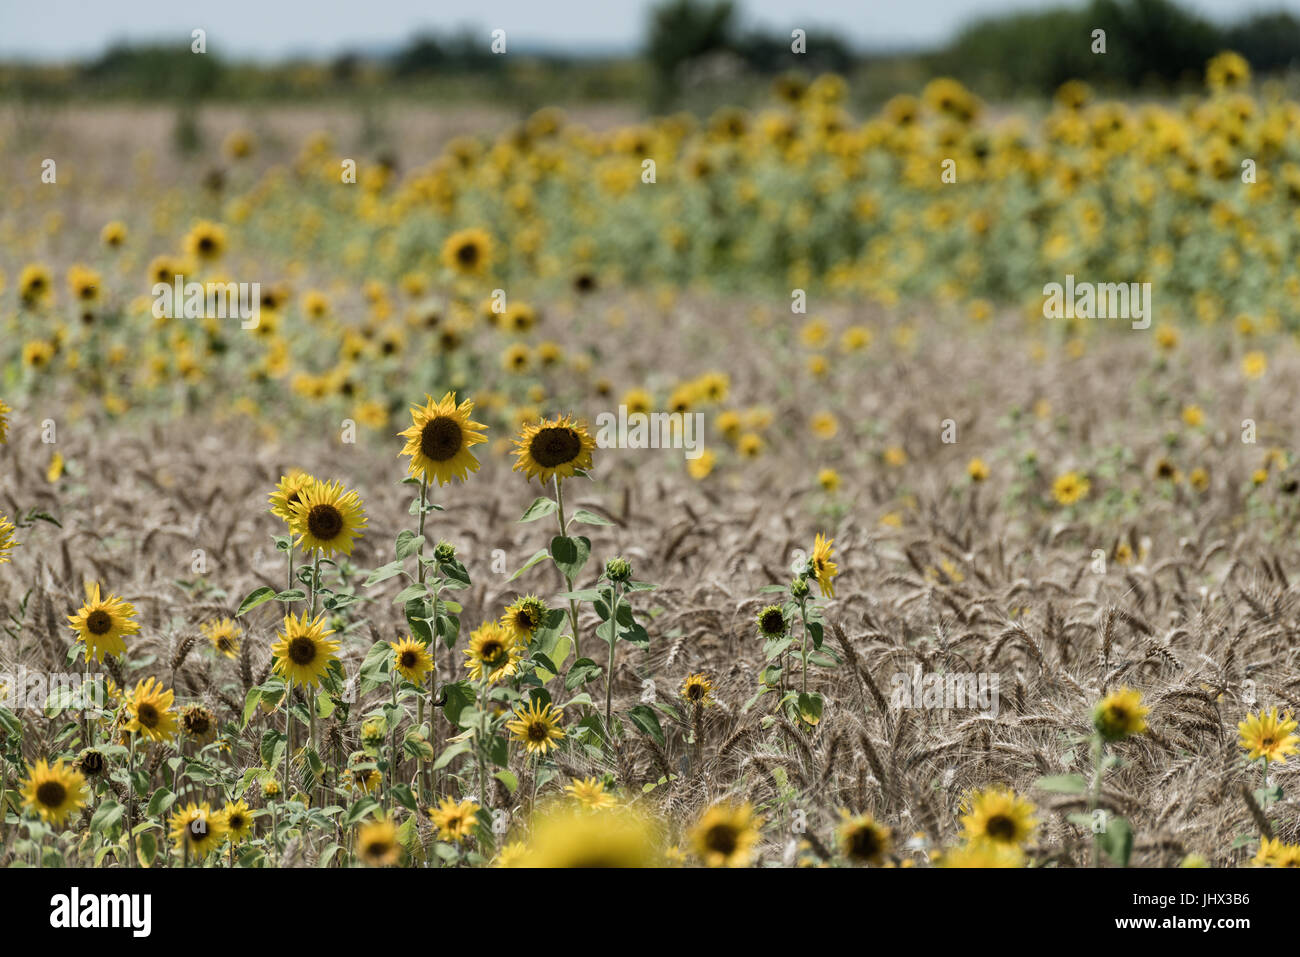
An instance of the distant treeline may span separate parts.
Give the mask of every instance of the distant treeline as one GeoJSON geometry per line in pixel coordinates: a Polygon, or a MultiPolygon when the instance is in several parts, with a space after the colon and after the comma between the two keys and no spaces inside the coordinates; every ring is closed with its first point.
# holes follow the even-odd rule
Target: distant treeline
{"type": "Polygon", "coordinates": [[[115,46],[91,62],[64,65],[0,64],[0,96],[31,98],[78,96],[154,99],[231,99],[309,97],[384,90],[434,91],[445,99],[501,98],[518,103],[593,99],[644,100],[663,108],[710,85],[752,88],[751,78],[797,69],[811,75],[829,70],[848,75],[856,92],[875,99],[935,75],[952,75],[986,96],[1049,93],[1067,79],[1080,78],[1111,89],[1167,89],[1201,80],[1206,60],[1226,48],[1244,55],[1257,73],[1280,72],[1300,65],[1300,19],[1286,13],[1254,14],[1227,25],[1213,23],[1169,0],[1093,0],[1085,5],[988,17],[967,25],[944,48],[921,52],[855,51],[838,35],[809,27],[802,55],[792,52],[790,30],[776,33],[746,28],[733,0],[664,0],[650,10],[641,54],[623,57],[594,57],[509,48],[507,57],[492,53],[488,32],[417,36],[389,54],[350,52],[325,60],[251,64],[220,50],[195,56],[187,42],[173,46],[115,46]],[[1106,54],[1092,53],[1093,30],[1106,31],[1106,54]]]}

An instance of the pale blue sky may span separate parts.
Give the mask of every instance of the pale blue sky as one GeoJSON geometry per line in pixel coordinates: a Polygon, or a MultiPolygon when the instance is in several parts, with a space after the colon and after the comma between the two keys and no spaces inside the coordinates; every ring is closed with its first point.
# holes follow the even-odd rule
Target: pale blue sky
{"type": "MultiPolygon", "coordinates": [[[[54,60],[96,54],[112,40],[187,39],[194,26],[208,31],[209,48],[233,59],[278,57],[287,54],[329,55],[346,48],[388,48],[424,27],[445,33],[467,25],[486,31],[502,27],[513,44],[585,51],[625,51],[636,47],[643,32],[649,0],[261,0],[223,0],[219,2],[179,2],[175,0],[0,0],[0,57],[54,60]]],[[[745,23],[783,30],[795,27],[832,29],[856,47],[869,48],[928,45],[946,40],[960,25],[986,12],[1059,6],[1058,0],[739,0],[745,23]]],[[[1182,0],[1183,4],[1213,19],[1231,19],[1254,11],[1284,9],[1300,14],[1300,0],[1182,0]]]]}

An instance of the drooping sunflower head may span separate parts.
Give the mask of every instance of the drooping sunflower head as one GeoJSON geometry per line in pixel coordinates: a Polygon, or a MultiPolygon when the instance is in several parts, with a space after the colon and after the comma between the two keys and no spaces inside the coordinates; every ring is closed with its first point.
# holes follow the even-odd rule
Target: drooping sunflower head
{"type": "Polygon", "coordinates": [[[177,850],[193,858],[201,859],[224,842],[226,833],[223,813],[214,814],[207,802],[196,804],[192,802],[176,811],[170,818],[170,836],[177,850]]]}
{"type": "Polygon", "coordinates": [[[1019,846],[1032,836],[1037,824],[1034,805],[1008,788],[991,787],[970,796],[964,804],[964,810],[969,811],[961,817],[967,838],[971,841],[982,841],[1019,846]]]}
{"type": "Polygon", "coordinates": [[[234,659],[238,656],[240,648],[239,637],[243,631],[232,619],[224,618],[202,623],[199,630],[211,643],[215,651],[229,659],[234,659]]]}
{"type": "Polygon", "coordinates": [[[519,644],[527,645],[547,618],[550,609],[543,600],[533,595],[527,595],[519,598],[505,609],[499,623],[508,630],[519,644]]]}
{"type": "Polygon", "coordinates": [[[276,488],[269,497],[271,512],[287,524],[291,524],[294,518],[293,506],[299,502],[303,493],[317,481],[313,476],[301,470],[295,469],[282,476],[276,488]]]}
{"type": "Polygon", "coordinates": [[[1093,713],[1093,724],[1098,733],[1107,741],[1118,741],[1130,735],[1144,733],[1147,729],[1145,718],[1150,709],[1142,704],[1140,691],[1126,687],[1122,687],[1103,698],[1096,706],[1093,713]]]}
{"type": "Polygon", "coordinates": [[[86,583],[86,601],[76,615],[67,616],[80,641],[85,642],[87,661],[97,661],[108,655],[121,656],[126,650],[124,637],[138,633],[140,625],[134,620],[135,610],[133,606],[113,594],[101,599],[99,583],[86,583]]]}
{"type": "Polygon", "coordinates": [[[738,804],[723,802],[710,807],[691,831],[689,838],[694,854],[709,867],[747,867],[751,861],[754,847],[759,840],[762,819],[756,816],[749,802],[738,804]]]}
{"type": "Polygon", "coordinates": [[[127,732],[140,734],[153,741],[162,741],[174,734],[177,728],[177,716],[172,710],[174,691],[164,688],[158,680],[152,677],[141,680],[125,699],[126,719],[124,727],[127,732]]]}
{"type": "Polygon", "coordinates": [[[662,862],[655,822],[652,818],[624,805],[587,811],[568,802],[552,806],[534,816],[529,841],[516,866],[531,868],[638,868],[659,866],[662,862]]]}
{"type": "Polygon", "coordinates": [[[839,844],[842,853],[850,861],[857,864],[879,864],[889,852],[891,840],[891,830],[877,822],[868,814],[854,816],[843,810],[841,812],[842,821],[838,831],[839,844]]]}
{"type": "Polygon", "coordinates": [[[181,729],[187,737],[201,744],[207,743],[215,739],[217,731],[217,720],[212,711],[205,707],[195,704],[190,704],[181,709],[179,721],[181,729]]]}
{"type": "Polygon", "coordinates": [[[492,242],[490,237],[483,229],[465,229],[457,232],[448,237],[442,248],[442,259],[445,265],[457,274],[468,276],[477,276],[483,274],[492,261],[492,242]]]}
{"type": "Polygon", "coordinates": [[[714,703],[712,696],[715,685],[709,676],[703,673],[690,674],[684,681],[681,690],[681,697],[696,707],[707,707],[714,703]]]}
{"type": "Polygon", "coordinates": [[[469,800],[456,801],[448,796],[441,801],[440,806],[428,809],[430,816],[438,830],[439,839],[454,842],[465,840],[473,835],[479,809],[479,805],[469,800]]]}
{"type": "Polygon", "coordinates": [[[592,466],[592,452],[595,447],[595,441],[584,424],[569,415],[526,425],[514,441],[517,460],[513,467],[514,471],[523,471],[529,480],[536,477],[543,486],[554,477],[561,479],[571,477],[579,470],[589,470],[592,466]]]}
{"type": "Polygon", "coordinates": [[[824,597],[834,597],[834,589],[833,580],[838,574],[838,567],[832,559],[834,554],[832,547],[834,539],[827,539],[819,532],[815,538],[814,548],[810,560],[811,568],[820,589],[824,597]]]}
{"type": "Polygon", "coordinates": [[[237,844],[243,841],[251,834],[254,823],[253,813],[243,800],[232,802],[227,802],[220,813],[226,835],[232,843],[237,844]]]}
{"type": "Polygon", "coordinates": [[[411,682],[418,685],[423,683],[425,677],[434,666],[434,662],[428,647],[411,636],[399,642],[389,642],[393,652],[393,666],[402,677],[411,682]]]}
{"type": "Polygon", "coordinates": [[[348,773],[354,787],[365,793],[377,791],[382,781],[382,777],[370,755],[363,752],[354,752],[348,758],[348,773]]]}
{"type": "Polygon", "coordinates": [[[87,748],[82,751],[73,763],[73,769],[80,773],[88,779],[96,779],[102,776],[108,769],[108,760],[102,752],[94,748],[87,748]]]}
{"type": "Polygon", "coordinates": [[[16,527],[4,514],[0,513],[0,564],[11,562],[10,552],[20,544],[15,538],[16,527]]]}
{"type": "Polygon", "coordinates": [[[356,842],[357,854],[366,865],[372,867],[390,867],[399,863],[402,855],[402,847],[399,841],[396,824],[389,818],[384,817],[362,823],[358,829],[356,842]]]}
{"type": "Polygon", "coordinates": [[[63,759],[58,759],[52,767],[46,760],[39,760],[29,768],[27,780],[20,786],[24,806],[38,814],[45,820],[58,825],[87,802],[85,779],[81,773],[70,767],[65,767],[63,759]]]}
{"type": "Polygon", "coordinates": [[[784,610],[781,605],[773,604],[762,609],[757,617],[757,622],[760,634],[765,638],[771,639],[783,637],[787,633],[789,626],[784,610]]]}
{"type": "Polygon", "coordinates": [[[564,791],[581,806],[590,810],[599,810],[612,807],[618,803],[615,795],[605,790],[605,785],[603,781],[594,777],[590,777],[585,779],[573,778],[570,784],[565,787],[564,791]]]}
{"type": "Polygon", "coordinates": [[[506,722],[505,726],[524,747],[528,753],[544,755],[558,746],[557,742],[566,735],[560,726],[563,719],[563,711],[551,703],[539,704],[538,699],[532,699],[527,708],[517,708],[513,719],[506,722]]]}
{"type": "Polygon", "coordinates": [[[431,395],[426,395],[426,405],[411,407],[412,425],[398,435],[407,440],[399,455],[410,455],[409,474],[420,476],[430,483],[449,484],[453,478],[465,481],[469,472],[478,471],[479,461],[469,450],[472,446],[486,442],[485,425],[471,420],[473,401],[466,400],[457,404],[455,394],[450,391],[436,402],[431,395]]]}
{"type": "Polygon", "coordinates": [[[499,622],[485,622],[471,634],[469,642],[464,652],[467,658],[466,666],[473,680],[482,680],[486,674],[488,682],[495,683],[516,673],[523,649],[512,632],[499,622]]]}
{"type": "Polygon", "coordinates": [[[283,629],[279,634],[279,641],[272,646],[275,672],[286,678],[290,684],[318,687],[332,662],[336,661],[340,642],[327,638],[335,632],[326,628],[324,612],[311,620],[305,610],[298,618],[290,614],[284,618],[283,629]]]}
{"type": "Polygon", "coordinates": [[[355,491],[346,490],[340,481],[329,483],[317,480],[301,493],[299,501],[292,506],[291,533],[297,536],[296,543],[306,551],[319,551],[327,557],[337,554],[351,555],[355,538],[360,537],[367,521],[361,500],[355,491]]]}
{"type": "Polygon", "coordinates": [[[1247,718],[1238,725],[1240,745],[1247,750],[1249,760],[1265,759],[1270,763],[1285,763],[1288,756],[1296,753],[1300,738],[1293,734],[1298,724],[1289,711],[1280,717],[1276,708],[1272,707],[1247,718]]]}

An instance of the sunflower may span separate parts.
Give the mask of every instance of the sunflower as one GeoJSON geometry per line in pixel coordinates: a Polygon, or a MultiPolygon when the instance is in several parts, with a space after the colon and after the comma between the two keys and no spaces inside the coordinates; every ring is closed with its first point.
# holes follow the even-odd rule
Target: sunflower
{"type": "Polygon", "coordinates": [[[294,520],[293,506],[300,501],[303,493],[317,481],[312,475],[294,468],[288,475],[282,475],[275,491],[269,496],[270,512],[288,524],[294,520]]]}
{"type": "Polygon", "coordinates": [[[449,797],[443,799],[438,807],[429,809],[429,814],[438,830],[439,840],[458,842],[471,836],[477,823],[477,813],[480,809],[479,805],[469,800],[457,802],[449,797]]]}
{"type": "Polygon", "coordinates": [[[409,474],[421,476],[426,482],[447,485],[455,478],[465,482],[469,472],[478,472],[479,462],[469,450],[471,446],[486,442],[485,425],[471,420],[473,401],[466,400],[457,405],[455,393],[449,392],[436,402],[427,394],[425,406],[411,406],[413,424],[398,435],[408,440],[399,455],[410,455],[409,474]]]}
{"type": "Polygon", "coordinates": [[[10,553],[19,543],[13,538],[17,527],[4,515],[0,513],[0,564],[11,561],[10,553]]]}
{"type": "Polygon", "coordinates": [[[757,617],[757,623],[760,633],[764,638],[771,639],[784,637],[789,627],[782,605],[773,604],[762,609],[757,617]]]}
{"type": "Polygon", "coordinates": [[[708,867],[746,867],[750,863],[754,846],[759,839],[762,819],[755,816],[751,804],[747,802],[743,804],[718,803],[707,810],[688,836],[694,852],[708,867]]]}
{"type": "Polygon", "coordinates": [[[222,824],[226,835],[233,844],[239,844],[252,833],[254,818],[252,813],[243,800],[232,802],[227,802],[220,813],[222,824]]]}
{"type": "Polygon", "coordinates": [[[1003,868],[1021,868],[1025,860],[1023,852],[1017,845],[980,841],[960,845],[943,853],[936,863],[940,868],[976,868],[980,869],[1003,868]]]}
{"type": "Polygon", "coordinates": [[[192,802],[176,811],[170,818],[170,836],[177,850],[200,860],[224,842],[226,833],[223,813],[214,814],[207,802],[196,804],[192,802]]]}
{"type": "Polygon", "coordinates": [[[553,476],[560,478],[572,477],[578,469],[589,470],[592,466],[592,452],[595,447],[595,441],[588,431],[585,423],[575,420],[569,415],[525,426],[515,441],[516,449],[513,454],[519,459],[513,466],[513,471],[524,471],[529,480],[536,476],[543,485],[549,482],[553,476]]]}
{"type": "Polygon", "coordinates": [[[1150,709],[1142,705],[1140,692],[1126,686],[1108,695],[1097,704],[1093,714],[1094,727],[1106,741],[1118,741],[1130,735],[1144,733],[1147,729],[1145,718],[1150,709]]]}
{"type": "Polygon", "coordinates": [[[409,636],[400,642],[389,642],[393,652],[393,665],[399,674],[414,684],[421,685],[428,672],[434,668],[434,661],[427,647],[412,637],[409,636]]]}
{"type": "Polygon", "coordinates": [[[984,841],[1018,846],[1031,837],[1038,823],[1033,816],[1036,807],[1009,789],[993,787],[972,795],[963,805],[963,809],[969,812],[960,817],[968,840],[973,842],[984,841]]]}
{"type": "Polygon", "coordinates": [[[467,229],[451,234],[444,243],[442,250],[442,261],[452,270],[462,275],[477,276],[485,271],[492,259],[492,242],[490,236],[482,229],[467,229]]]}
{"type": "Polygon", "coordinates": [[[569,805],[555,805],[533,818],[531,839],[515,866],[530,868],[642,868],[659,866],[662,862],[653,820],[643,814],[627,807],[608,808],[591,812],[569,805]]]}
{"type": "Polygon", "coordinates": [[[564,788],[565,792],[580,805],[589,810],[600,810],[613,807],[618,803],[615,796],[605,790],[604,782],[594,777],[590,777],[585,779],[573,778],[571,783],[564,788]]]}
{"type": "Polygon", "coordinates": [[[109,655],[120,656],[126,651],[124,637],[138,633],[140,625],[134,620],[135,610],[132,605],[111,594],[101,600],[99,583],[85,583],[87,600],[76,615],[68,616],[68,620],[86,646],[87,661],[98,661],[109,655]]]}
{"type": "Polygon", "coordinates": [[[1252,866],[1259,867],[1282,868],[1300,868],[1300,845],[1292,844],[1283,844],[1280,839],[1261,837],[1260,846],[1256,856],[1251,862],[1252,866]]]}
{"type": "Polygon", "coordinates": [[[875,864],[880,862],[890,850],[891,830],[878,823],[868,814],[853,816],[841,809],[842,822],[838,831],[839,844],[843,855],[854,863],[865,864],[875,864]]]}
{"type": "Polygon", "coordinates": [[[689,674],[684,681],[680,693],[685,700],[698,707],[707,707],[714,703],[712,693],[715,687],[714,682],[705,674],[701,673],[689,674]]]}
{"type": "Polygon", "coordinates": [[[509,630],[518,645],[527,645],[547,618],[550,610],[544,601],[533,595],[527,595],[519,598],[505,609],[500,619],[500,624],[509,630]]]}
{"type": "Polygon", "coordinates": [[[370,757],[364,752],[354,752],[348,758],[348,772],[355,787],[365,793],[377,791],[383,779],[370,757]]]}
{"type": "Polygon", "coordinates": [[[563,710],[549,703],[540,706],[534,698],[526,709],[516,709],[514,719],[506,722],[505,727],[522,743],[529,754],[545,755],[548,751],[557,747],[557,741],[566,735],[560,726],[563,716],[563,710]]]}
{"type": "Polygon", "coordinates": [[[240,643],[238,636],[242,634],[242,630],[233,620],[225,618],[202,623],[199,630],[211,643],[214,649],[219,653],[230,659],[234,659],[239,655],[240,643]]]}
{"type": "Polygon", "coordinates": [[[50,272],[45,266],[38,264],[32,264],[25,267],[20,274],[18,284],[20,298],[24,306],[33,306],[44,302],[51,292],[53,284],[50,272]]]}
{"type": "Polygon", "coordinates": [[[338,553],[351,555],[354,538],[359,537],[367,522],[362,503],[356,492],[347,490],[338,482],[328,483],[318,480],[300,494],[300,500],[291,506],[293,518],[290,524],[291,533],[297,535],[296,544],[307,551],[318,550],[328,557],[338,553]]]}
{"type": "Polygon", "coordinates": [[[28,768],[28,778],[19,788],[25,806],[39,814],[45,821],[60,825],[71,814],[85,805],[87,799],[86,782],[82,774],[71,767],[65,768],[63,759],[58,759],[52,767],[43,759],[28,768]]]}
{"type": "Polygon", "coordinates": [[[1286,757],[1296,753],[1300,738],[1293,734],[1298,724],[1289,711],[1280,717],[1274,707],[1247,718],[1238,725],[1240,745],[1248,751],[1247,758],[1252,761],[1263,758],[1270,763],[1286,764],[1286,757]]]}
{"type": "Polygon", "coordinates": [[[988,477],[990,473],[989,468],[983,459],[977,457],[972,459],[968,462],[967,469],[967,473],[972,482],[979,483],[985,481],[988,477]]]}
{"type": "Polygon", "coordinates": [[[117,249],[125,243],[127,236],[127,230],[124,223],[115,220],[108,223],[102,228],[100,236],[101,242],[106,246],[112,249],[117,249]]]}
{"type": "Polygon", "coordinates": [[[482,680],[485,674],[491,684],[516,673],[522,654],[522,649],[511,632],[499,622],[485,622],[470,635],[469,643],[463,653],[467,656],[466,666],[471,677],[476,681],[482,680]]]}
{"type": "Polygon", "coordinates": [[[833,598],[834,594],[833,580],[838,574],[837,565],[831,560],[834,555],[832,547],[833,539],[825,539],[822,533],[817,533],[815,540],[814,547],[810,562],[818,584],[823,596],[833,598]]]}
{"type": "Polygon", "coordinates": [[[280,640],[272,646],[275,672],[285,677],[291,685],[295,683],[305,686],[317,687],[332,663],[338,660],[336,654],[340,646],[339,641],[329,640],[327,636],[335,633],[325,628],[323,612],[312,620],[308,620],[308,611],[304,611],[297,619],[292,614],[285,616],[283,629],[279,634],[280,640]]]}
{"type": "Polygon", "coordinates": [[[375,820],[366,822],[359,826],[356,842],[357,853],[363,862],[372,867],[389,867],[400,863],[402,852],[395,823],[387,817],[382,817],[375,820]]]}
{"type": "Polygon", "coordinates": [[[7,444],[9,423],[8,414],[14,410],[2,400],[0,400],[0,445],[7,444]]]}
{"type": "Polygon", "coordinates": [[[517,868],[522,866],[522,862],[526,859],[527,847],[522,841],[515,841],[506,844],[501,847],[494,861],[494,866],[498,868],[517,868]]]}
{"type": "Polygon", "coordinates": [[[98,300],[101,289],[102,281],[98,272],[79,264],[74,264],[69,269],[67,275],[67,281],[69,289],[76,301],[84,304],[93,303],[98,300]]]}
{"type": "Polygon", "coordinates": [[[1052,493],[1057,502],[1063,505],[1070,505],[1084,498],[1090,493],[1090,481],[1073,470],[1058,476],[1053,483],[1052,493]]]}
{"type": "Polygon", "coordinates": [[[127,718],[123,728],[128,732],[141,734],[153,741],[163,741],[177,731],[177,715],[171,710],[174,700],[174,692],[163,688],[162,683],[151,677],[140,681],[124,701],[127,718]]]}
{"type": "Polygon", "coordinates": [[[201,221],[194,226],[186,237],[184,243],[185,251],[190,255],[204,261],[212,261],[220,258],[226,247],[226,238],[224,229],[219,225],[206,221],[201,221]]]}

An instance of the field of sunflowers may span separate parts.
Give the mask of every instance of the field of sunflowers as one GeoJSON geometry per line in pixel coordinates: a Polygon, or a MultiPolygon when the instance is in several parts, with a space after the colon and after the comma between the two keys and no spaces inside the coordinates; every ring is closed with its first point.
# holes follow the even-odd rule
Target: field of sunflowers
{"type": "Polygon", "coordinates": [[[1300,867],[1297,753],[1300,477],[1292,428],[1300,397],[1300,105],[1228,52],[1206,65],[1204,92],[1176,100],[1110,102],[1072,81],[1049,103],[996,106],[945,79],[856,116],[838,76],[781,76],[765,109],[645,118],[545,108],[523,119],[443,117],[413,108],[379,132],[353,115],[228,108],[198,118],[199,150],[176,153],[158,114],[109,106],[101,114],[0,112],[0,866],[102,867],[1300,867]],[[1066,278],[1151,284],[1151,322],[1044,318],[1044,285],[1066,278]],[[600,426],[618,414],[670,413],[656,448],[600,426]],[[702,448],[680,441],[693,421],[704,423],[702,448]]]}

